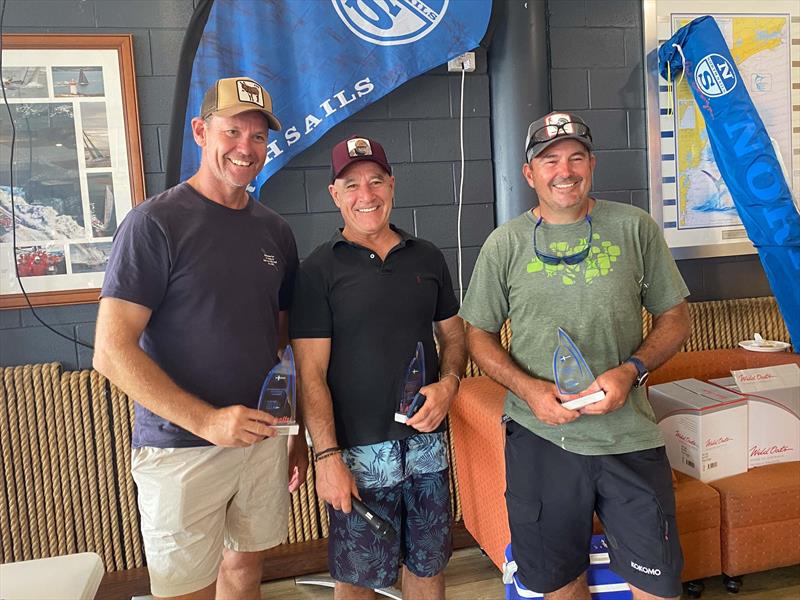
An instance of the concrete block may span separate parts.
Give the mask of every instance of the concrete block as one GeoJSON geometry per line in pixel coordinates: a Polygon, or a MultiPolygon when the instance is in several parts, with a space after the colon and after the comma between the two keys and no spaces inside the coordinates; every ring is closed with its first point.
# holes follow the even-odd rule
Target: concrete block
{"type": "MultiPolygon", "coordinates": [[[[60,362],[66,370],[73,370],[77,368],[77,356],[75,343],[61,337],[42,326],[37,327],[25,327],[0,331],[0,365],[7,366],[54,362],[60,362]]],[[[59,325],[54,328],[71,339],[74,338],[74,327],[70,325],[59,325]]]]}
{"type": "Polygon", "coordinates": [[[266,206],[283,215],[297,213],[306,213],[305,177],[302,170],[284,168],[272,175],[262,188],[259,200],[266,206]]]}
{"type": "MultiPolygon", "coordinates": [[[[432,206],[414,209],[416,225],[419,237],[429,240],[441,248],[457,247],[457,206],[432,206]]],[[[494,229],[494,208],[492,204],[483,204],[479,205],[465,205],[462,209],[462,247],[482,245],[488,235],[494,229]]]]}
{"type": "Polygon", "coordinates": [[[152,125],[141,125],[140,130],[142,149],[142,154],[144,166],[144,171],[151,173],[164,171],[165,164],[162,164],[161,155],[158,126],[152,125]]]}
{"type": "Polygon", "coordinates": [[[640,0],[592,0],[586,3],[586,25],[594,27],[641,27],[641,13],[642,9],[640,0]]]}
{"type": "Polygon", "coordinates": [[[644,99],[643,76],[641,69],[622,68],[616,69],[597,68],[589,71],[590,91],[590,105],[592,109],[613,108],[644,108],[644,99]]]}
{"type": "Polygon", "coordinates": [[[622,29],[604,28],[560,28],[551,30],[551,59],[553,68],[583,68],[596,66],[611,67],[625,65],[624,36],[622,29]]]}
{"type": "Polygon", "coordinates": [[[584,119],[590,127],[596,150],[623,149],[628,149],[628,131],[627,114],[625,110],[620,109],[616,110],[599,110],[577,111],[578,115],[584,119]]]}
{"type": "Polygon", "coordinates": [[[439,204],[450,204],[454,203],[453,177],[451,165],[447,163],[405,163],[392,166],[395,177],[395,207],[425,206],[439,204]]]}
{"type": "MultiPolygon", "coordinates": [[[[91,303],[89,304],[81,304],[51,307],[37,307],[36,312],[43,321],[50,325],[62,325],[91,322],[95,322],[97,317],[98,303],[91,303]]],[[[22,327],[40,327],[40,323],[34,316],[30,309],[22,309],[22,327]]]]}
{"type": "Polygon", "coordinates": [[[647,185],[647,175],[646,154],[645,150],[611,150],[609,151],[597,151],[597,164],[594,174],[594,180],[593,189],[599,193],[606,190],[646,189],[647,185]]]}
{"type": "Polygon", "coordinates": [[[33,27],[40,28],[50,26],[76,28],[80,27],[90,28],[96,26],[95,15],[95,3],[78,0],[8,0],[6,4],[6,12],[3,23],[7,27],[33,27]]]}
{"type": "Polygon", "coordinates": [[[150,30],[150,36],[151,50],[153,58],[153,75],[176,75],[180,67],[181,49],[182,44],[185,34],[185,29],[154,29],[150,30]]]}
{"type": "MultiPolygon", "coordinates": [[[[473,72],[466,75],[464,82],[464,117],[486,117],[490,116],[489,80],[487,75],[477,74],[473,72]]],[[[461,107],[461,74],[448,77],[451,110],[450,115],[455,118],[459,118],[461,107]]]]}
{"type": "Polygon", "coordinates": [[[548,23],[551,28],[562,27],[578,27],[586,25],[586,4],[585,0],[548,0],[547,7],[549,11],[548,19],[548,23]]]}
{"type": "MultiPolygon", "coordinates": [[[[460,160],[459,133],[459,124],[457,119],[440,120],[411,121],[410,125],[412,150],[414,162],[427,162],[460,160]]],[[[491,141],[489,127],[489,118],[473,118],[464,120],[464,143],[466,160],[491,159],[491,141]]]]}
{"type": "Polygon", "coordinates": [[[140,125],[154,124],[159,125],[166,125],[170,123],[175,87],[175,76],[153,76],[151,77],[137,77],[137,84],[139,100],[140,125]]]}
{"type": "Polygon", "coordinates": [[[440,76],[427,76],[423,75],[407,82],[387,95],[389,112],[389,117],[393,119],[441,118],[450,116],[450,104],[448,86],[448,78],[440,76]]]}
{"type": "Polygon", "coordinates": [[[186,28],[194,10],[192,0],[173,0],[157,2],[150,0],[107,0],[102,2],[96,2],[95,6],[97,25],[101,27],[130,27],[153,28],[186,28]]]}
{"type": "MultiPolygon", "coordinates": [[[[465,161],[465,175],[463,187],[463,204],[479,204],[494,203],[494,192],[493,165],[490,159],[479,161],[465,161]]],[[[455,199],[457,204],[460,184],[461,165],[460,161],[453,163],[453,172],[455,199]]],[[[520,181],[524,184],[520,170],[519,175],[520,181]]]]}
{"type": "Polygon", "coordinates": [[[588,72],[584,69],[551,69],[551,87],[553,107],[559,110],[574,110],[587,109],[589,105],[589,85],[588,72]]]}

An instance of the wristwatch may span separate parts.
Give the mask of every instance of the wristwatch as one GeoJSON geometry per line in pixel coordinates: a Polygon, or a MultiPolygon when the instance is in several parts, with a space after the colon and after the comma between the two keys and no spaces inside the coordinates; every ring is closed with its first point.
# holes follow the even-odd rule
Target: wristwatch
{"type": "Polygon", "coordinates": [[[623,362],[623,364],[628,363],[632,364],[636,368],[637,374],[632,387],[636,388],[644,386],[650,374],[642,361],[638,358],[634,356],[631,356],[623,362]]]}

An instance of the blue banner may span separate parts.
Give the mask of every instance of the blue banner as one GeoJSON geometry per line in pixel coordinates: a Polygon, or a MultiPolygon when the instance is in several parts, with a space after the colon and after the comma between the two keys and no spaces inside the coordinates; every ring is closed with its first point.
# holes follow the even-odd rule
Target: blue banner
{"type": "Polygon", "coordinates": [[[714,157],[750,239],[756,248],[790,335],[795,352],[800,352],[800,218],[769,136],[744,84],[740,73],[715,20],[708,15],[694,20],[681,28],[658,49],[659,70],[663,78],[668,77],[667,66],[673,79],[682,69],[703,116],[714,157]]]}
{"type": "MultiPolygon", "coordinates": [[[[184,42],[183,63],[191,66],[191,76],[178,77],[178,94],[187,98],[182,114],[174,113],[168,163],[180,162],[179,180],[189,178],[199,167],[200,153],[190,133],[190,120],[197,115],[206,89],[218,78],[245,75],[262,83],[273,98],[273,111],[284,126],[282,132],[271,132],[266,166],[256,182],[257,188],[290,160],[320,138],[327,130],[407,81],[479,45],[488,27],[492,0],[211,0],[199,4],[184,42]],[[182,143],[176,143],[176,126],[181,128],[182,143]],[[181,81],[188,81],[188,89],[181,89],[181,81]],[[193,58],[187,55],[196,47],[193,58]]],[[[177,183],[171,180],[169,167],[167,184],[177,183]]]]}

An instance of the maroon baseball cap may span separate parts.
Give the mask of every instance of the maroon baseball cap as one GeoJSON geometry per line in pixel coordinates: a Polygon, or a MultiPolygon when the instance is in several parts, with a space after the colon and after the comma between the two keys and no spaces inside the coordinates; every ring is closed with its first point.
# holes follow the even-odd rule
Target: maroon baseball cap
{"type": "Polygon", "coordinates": [[[346,167],[357,161],[370,161],[379,165],[391,176],[392,171],[383,148],[377,141],[364,137],[352,136],[335,145],[331,153],[331,184],[335,181],[346,167]]]}

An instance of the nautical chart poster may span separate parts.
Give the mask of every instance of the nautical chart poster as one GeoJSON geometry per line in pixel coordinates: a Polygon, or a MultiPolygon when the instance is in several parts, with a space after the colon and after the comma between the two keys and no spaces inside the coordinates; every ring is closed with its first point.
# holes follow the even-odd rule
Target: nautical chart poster
{"type": "Polygon", "coordinates": [[[714,159],[701,112],[686,81],[680,74],[670,82],[659,76],[654,53],[679,28],[699,16],[710,15],[716,20],[753,102],[771,138],[796,204],[800,193],[800,31],[800,4],[794,0],[740,1],[733,3],[726,0],[648,0],[645,4],[645,52],[647,65],[648,156],[650,169],[651,215],[662,225],[665,237],[676,258],[687,258],[751,253],[755,252],[714,159]]]}
{"type": "MultiPolygon", "coordinates": [[[[25,306],[19,280],[36,305],[97,300],[114,233],[127,212],[144,197],[140,161],[130,159],[140,155],[134,97],[126,93],[119,48],[105,46],[81,49],[81,38],[73,39],[72,47],[21,48],[25,38],[37,38],[47,44],[53,41],[49,36],[8,36],[4,41],[2,79],[8,105],[0,111],[0,307],[25,306]],[[134,121],[128,120],[126,103],[134,103],[134,121]],[[13,171],[10,161],[13,141],[13,171]]],[[[113,36],[126,42],[130,52],[129,36],[113,36]]]]}

